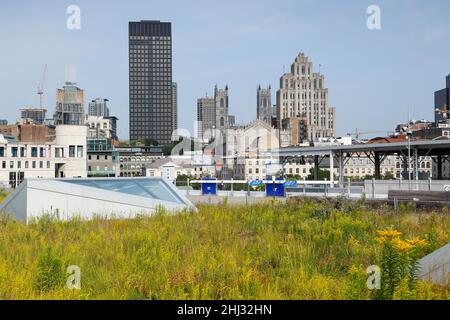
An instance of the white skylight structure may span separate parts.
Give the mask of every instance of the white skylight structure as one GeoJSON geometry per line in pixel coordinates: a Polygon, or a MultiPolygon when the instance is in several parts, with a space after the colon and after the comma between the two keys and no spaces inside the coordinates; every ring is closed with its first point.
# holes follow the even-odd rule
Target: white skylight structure
{"type": "Polygon", "coordinates": [[[159,206],[171,211],[180,211],[184,209],[195,209],[194,205],[185,197],[170,183],[163,178],[156,177],[146,178],[101,178],[79,179],[27,179],[12,193],[8,196],[0,206],[0,211],[4,214],[10,214],[15,219],[27,223],[34,218],[39,218],[46,214],[56,216],[63,221],[76,217],[86,220],[92,219],[97,216],[107,218],[131,218],[137,215],[153,215],[159,206]]]}

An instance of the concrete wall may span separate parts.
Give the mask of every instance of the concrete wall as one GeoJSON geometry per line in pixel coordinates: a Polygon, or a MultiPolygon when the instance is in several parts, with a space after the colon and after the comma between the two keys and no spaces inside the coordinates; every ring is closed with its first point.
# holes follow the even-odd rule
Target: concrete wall
{"type": "MultiPolygon", "coordinates": [[[[87,134],[88,130],[87,126],[81,126],[61,125],[56,127],[56,136],[55,143],[59,145],[68,146],[75,146],[76,150],[74,158],[68,157],[64,160],[64,164],[61,169],[64,173],[65,177],[69,178],[76,177],[87,177],[87,134]],[[77,155],[79,145],[84,149],[81,156],[77,155]]],[[[69,148],[67,148],[67,153],[69,148]]]]}

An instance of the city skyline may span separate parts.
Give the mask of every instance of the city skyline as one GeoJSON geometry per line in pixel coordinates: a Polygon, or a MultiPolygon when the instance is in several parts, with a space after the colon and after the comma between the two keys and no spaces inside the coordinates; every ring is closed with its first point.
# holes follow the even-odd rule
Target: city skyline
{"type": "Polygon", "coordinates": [[[15,31],[13,39],[6,29],[0,31],[0,36],[11,45],[2,52],[0,83],[5,92],[2,108],[5,118],[12,122],[19,117],[19,108],[38,106],[39,100],[35,88],[40,80],[42,67],[48,63],[48,78],[44,87],[44,107],[52,114],[56,106],[55,91],[64,85],[64,69],[66,64],[75,64],[78,70],[77,85],[85,91],[85,103],[99,96],[109,99],[112,113],[119,118],[119,135],[122,140],[128,138],[128,57],[126,36],[128,22],[144,19],[171,21],[173,28],[173,49],[174,63],[173,78],[178,84],[179,127],[193,131],[197,98],[202,96],[216,84],[230,87],[230,113],[236,115],[237,123],[248,122],[256,118],[256,100],[254,89],[259,83],[264,87],[270,84],[275,92],[279,87],[279,77],[301,50],[317,65],[322,64],[321,71],[327,78],[327,85],[330,91],[330,103],[338,109],[336,123],[338,135],[344,135],[357,127],[362,130],[392,130],[395,124],[405,122],[409,105],[413,118],[433,118],[433,92],[442,86],[442,78],[449,73],[450,65],[446,54],[450,45],[445,40],[449,34],[449,24],[445,18],[447,4],[429,4],[425,7],[420,3],[378,1],[382,15],[382,29],[370,31],[366,26],[366,8],[371,4],[368,0],[357,4],[337,4],[331,1],[315,4],[310,1],[266,1],[264,5],[255,6],[256,2],[226,4],[240,8],[240,13],[231,13],[224,4],[214,3],[208,9],[201,0],[187,7],[183,2],[172,1],[167,4],[149,4],[135,0],[133,6],[121,4],[78,2],[82,13],[81,30],[69,30],[65,27],[67,2],[51,6],[51,1],[43,1],[38,14],[26,12],[22,4],[0,4],[0,19],[14,26],[19,14],[23,25],[15,31]],[[194,21],[199,14],[205,17],[208,28],[194,21]],[[26,38],[29,30],[36,30],[42,37],[26,38]],[[249,18],[250,9],[255,9],[261,18],[249,18]],[[220,12],[220,23],[207,13],[220,12]],[[20,52],[33,52],[24,57],[20,52]],[[108,6],[108,15],[103,10],[104,6],[108,6]]]}

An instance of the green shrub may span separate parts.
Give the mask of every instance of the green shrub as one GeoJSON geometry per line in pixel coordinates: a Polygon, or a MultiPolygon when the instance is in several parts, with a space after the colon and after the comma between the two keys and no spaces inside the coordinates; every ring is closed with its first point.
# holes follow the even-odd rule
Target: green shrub
{"type": "Polygon", "coordinates": [[[52,252],[51,247],[47,247],[38,257],[38,261],[37,272],[35,280],[35,284],[36,288],[40,291],[48,291],[58,287],[61,287],[64,283],[64,276],[63,264],[62,260],[55,256],[52,252]]]}

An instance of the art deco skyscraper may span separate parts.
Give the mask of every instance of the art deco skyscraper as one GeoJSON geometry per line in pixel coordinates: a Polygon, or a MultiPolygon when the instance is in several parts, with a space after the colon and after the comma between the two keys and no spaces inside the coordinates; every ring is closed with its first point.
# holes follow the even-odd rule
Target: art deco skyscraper
{"type": "Polygon", "coordinates": [[[172,93],[172,48],[171,23],[156,21],[141,21],[139,22],[129,22],[129,102],[130,140],[151,139],[156,141],[161,145],[170,144],[174,125],[174,101],[172,93]]]}
{"type": "Polygon", "coordinates": [[[335,137],[335,108],[329,107],[328,100],[328,89],[325,88],[324,77],[322,74],[313,72],[313,66],[304,53],[299,53],[291,67],[291,72],[283,75],[280,79],[280,88],[277,93],[277,119],[280,125],[283,124],[283,120],[295,118],[304,119],[307,127],[307,140],[314,141],[320,138],[335,137]]]}

